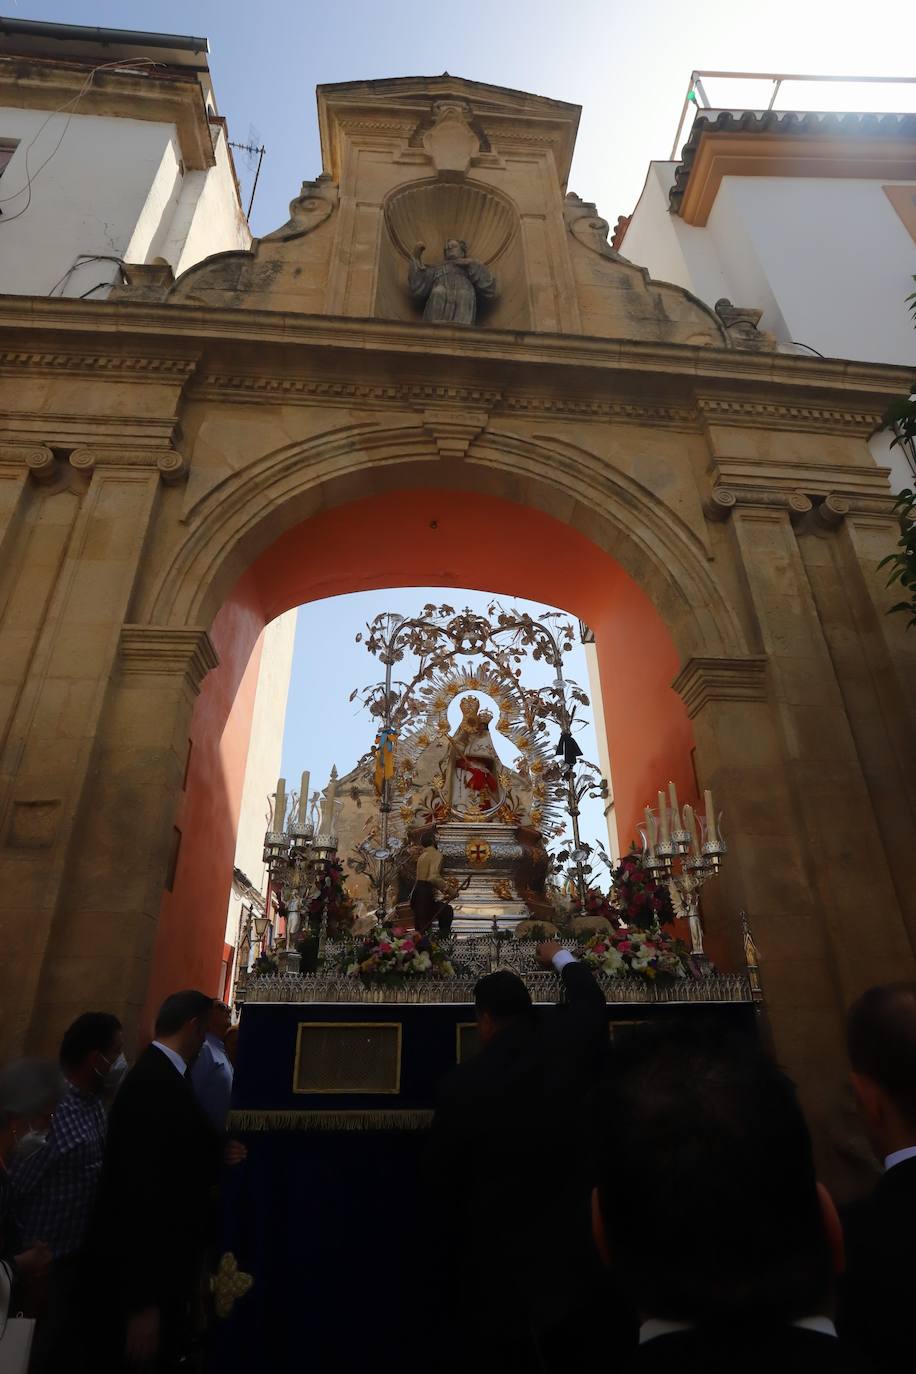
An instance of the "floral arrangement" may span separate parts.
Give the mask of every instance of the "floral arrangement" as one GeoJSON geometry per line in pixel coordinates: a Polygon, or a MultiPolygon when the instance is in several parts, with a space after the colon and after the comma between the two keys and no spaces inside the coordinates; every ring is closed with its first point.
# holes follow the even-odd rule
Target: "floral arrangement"
{"type": "Polygon", "coordinates": [[[630,974],[654,980],[660,977],[664,979],[680,979],[699,976],[700,972],[684,944],[663,932],[649,933],[628,927],[615,927],[609,932],[591,937],[581,948],[579,952],[583,962],[594,971],[614,977],[630,974]]]}
{"type": "Polygon", "coordinates": [[[317,934],[326,912],[328,933],[333,938],[344,934],[351,928],[354,918],[354,903],[346,890],[343,866],[336,856],[317,865],[314,872],[315,892],[306,909],[305,918],[296,939],[297,948],[308,944],[317,934]]]}
{"type": "MultiPolygon", "coordinates": [[[[614,908],[625,924],[643,931],[657,931],[660,927],[673,921],[675,915],[667,884],[658,882],[644,867],[639,856],[634,850],[627,854],[611,873],[611,900],[614,908]]],[[[586,914],[604,914],[590,912],[586,914]]]]}
{"type": "Polygon", "coordinates": [[[361,977],[366,980],[396,985],[408,978],[421,977],[446,977],[454,975],[454,968],[445,954],[428,936],[398,927],[391,929],[377,925],[370,934],[344,957],[344,968],[348,975],[361,977]]]}
{"type": "Polygon", "coordinates": [[[276,958],[266,953],[261,953],[254,962],[252,968],[253,974],[257,977],[269,977],[278,974],[278,962],[276,958]]]}
{"type": "Polygon", "coordinates": [[[586,941],[580,951],[583,961],[595,971],[612,976],[636,975],[652,980],[660,977],[674,979],[700,976],[701,971],[685,944],[662,928],[673,921],[675,915],[667,884],[661,883],[643,866],[640,856],[633,850],[611,871],[611,891],[606,895],[595,889],[589,890],[583,912],[584,916],[605,918],[611,926],[610,932],[595,935],[586,941]]]}

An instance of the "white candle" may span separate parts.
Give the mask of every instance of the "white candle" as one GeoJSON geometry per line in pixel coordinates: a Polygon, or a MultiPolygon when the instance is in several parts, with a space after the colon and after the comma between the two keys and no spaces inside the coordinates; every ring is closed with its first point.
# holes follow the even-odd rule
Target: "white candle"
{"type": "Polygon", "coordinates": [[[649,844],[649,855],[654,856],[657,839],[657,829],[655,819],[648,805],[645,809],[645,814],[649,844]]]}
{"type": "Polygon", "coordinates": [[[704,793],[705,808],[707,827],[707,842],[714,843],[717,841],[717,835],[712,794],[710,790],[706,789],[704,793]]]}
{"type": "Polygon", "coordinates": [[[690,835],[694,853],[698,856],[700,853],[700,845],[699,834],[696,819],[693,808],[690,804],[685,804],[684,809],[684,826],[690,835]]]}
{"type": "Polygon", "coordinates": [[[671,811],[671,823],[674,830],[682,831],[683,825],[678,800],[675,783],[669,780],[669,792],[671,811]]]}
{"type": "Polygon", "coordinates": [[[325,795],[325,807],[324,811],[325,831],[328,836],[333,834],[338,773],[337,775],[336,765],[332,765],[331,775],[325,795]]]}
{"type": "Polygon", "coordinates": [[[310,777],[310,771],[304,771],[301,776],[298,809],[298,819],[300,825],[305,825],[307,820],[308,792],[310,777]]]}
{"type": "Polygon", "coordinates": [[[275,797],[274,818],[274,823],[273,827],[275,832],[282,832],[284,828],[286,806],[285,779],[281,777],[278,781],[275,797]]]}
{"type": "Polygon", "coordinates": [[[659,828],[659,837],[662,843],[666,843],[670,841],[670,831],[666,799],[663,791],[658,791],[658,798],[659,828]]]}

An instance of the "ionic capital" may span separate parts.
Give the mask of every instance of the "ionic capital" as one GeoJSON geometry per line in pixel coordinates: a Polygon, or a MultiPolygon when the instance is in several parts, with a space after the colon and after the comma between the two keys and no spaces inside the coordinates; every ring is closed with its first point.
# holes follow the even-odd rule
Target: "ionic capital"
{"type": "Polygon", "coordinates": [[[775,511],[786,511],[794,524],[807,516],[813,508],[812,500],[801,491],[775,488],[728,486],[716,485],[705,504],[705,512],[709,520],[718,522],[726,519],[740,507],[759,508],[775,511]]]}
{"type": "Polygon", "coordinates": [[[33,480],[39,484],[47,484],[55,480],[57,473],[57,465],[51,449],[44,445],[25,445],[5,443],[0,445],[0,465],[10,467],[26,468],[33,480]]]}
{"type": "Polygon", "coordinates": [[[74,469],[81,472],[91,472],[97,468],[106,467],[148,468],[158,470],[161,480],[168,485],[178,484],[187,477],[187,466],[181,454],[174,450],[150,449],[113,446],[107,447],[79,447],[70,454],[69,462],[74,469]]]}

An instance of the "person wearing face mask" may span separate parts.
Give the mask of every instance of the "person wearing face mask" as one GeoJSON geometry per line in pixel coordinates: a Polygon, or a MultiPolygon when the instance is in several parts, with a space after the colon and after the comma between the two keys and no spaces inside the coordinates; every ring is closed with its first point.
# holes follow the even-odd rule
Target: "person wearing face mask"
{"type": "Polygon", "coordinates": [[[14,1285],[13,1304],[17,1308],[24,1303],[27,1285],[43,1278],[51,1262],[51,1252],[43,1237],[37,1237],[30,1244],[25,1242],[15,1211],[15,1200],[10,1172],[21,1145],[35,1128],[41,1129],[51,1117],[62,1089],[60,1072],[52,1062],[38,1059],[26,1059],[12,1064],[0,1072],[0,1259],[9,1266],[14,1285]]]}
{"type": "MultiPolygon", "coordinates": [[[[197,1367],[201,1285],[215,1223],[215,1197],[221,1162],[240,1164],[246,1154],[244,1146],[218,1133],[195,1097],[189,1071],[203,1046],[214,999],[197,990],[186,990],[168,996],[157,1013],[154,1037],[128,1074],[112,1105],[103,1171],[90,1232],[87,1271],[95,1281],[85,1304],[92,1320],[84,1345],[92,1374],[128,1368],[172,1373],[180,1367],[197,1367]],[[100,1291],[107,1299],[103,1310],[97,1302],[100,1291]]],[[[71,1374],[73,1364],[61,1365],[71,1374]]]]}
{"type": "Polygon", "coordinates": [[[46,1308],[38,1325],[31,1371],[57,1368],[73,1337],[77,1303],[76,1291],[82,1252],[99,1181],[105,1146],[107,1119],[103,1098],[126,1068],[121,1024],[113,1014],[90,1011],[79,1016],[65,1033],[58,1053],[67,1088],[44,1132],[34,1131],[30,1149],[17,1153],[10,1173],[20,1231],[27,1245],[43,1239],[52,1251],[46,1308]]]}

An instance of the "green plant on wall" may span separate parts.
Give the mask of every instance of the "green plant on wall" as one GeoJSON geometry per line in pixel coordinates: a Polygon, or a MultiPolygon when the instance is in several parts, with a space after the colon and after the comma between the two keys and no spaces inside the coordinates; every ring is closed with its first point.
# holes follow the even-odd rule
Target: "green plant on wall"
{"type": "MultiPolygon", "coordinates": [[[[900,519],[901,533],[896,550],[878,563],[879,569],[889,566],[891,570],[887,582],[888,587],[897,583],[905,593],[905,599],[897,602],[890,609],[889,614],[908,613],[908,629],[916,625],[916,492],[908,487],[900,493],[895,502],[894,508],[900,519]]],[[[892,447],[899,445],[916,446],[916,380],[909,395],[893,403],[885,417],[885,428],[893,429],[892,447]]],[[[907,303],[916,320],[916,291],[907,297],[907,303]]]]}

